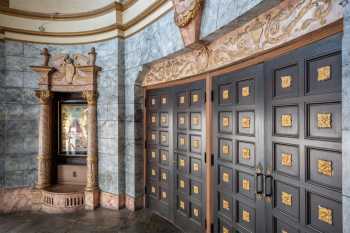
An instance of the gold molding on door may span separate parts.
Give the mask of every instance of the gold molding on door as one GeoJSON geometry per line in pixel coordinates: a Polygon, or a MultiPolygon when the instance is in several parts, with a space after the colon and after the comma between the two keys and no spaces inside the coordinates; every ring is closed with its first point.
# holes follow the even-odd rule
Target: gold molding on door
{"type": "Polygon", "coordinates": [[[317,69],[317,81],[326,81],[331,79],[331,66],[329,65],[325,66],[324,66],[317,69]]]}

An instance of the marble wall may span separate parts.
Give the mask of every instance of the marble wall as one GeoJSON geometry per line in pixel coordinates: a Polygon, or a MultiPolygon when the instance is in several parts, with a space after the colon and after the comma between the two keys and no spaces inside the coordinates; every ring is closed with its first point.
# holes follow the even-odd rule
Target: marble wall
{"type": "MultiPolygon", "coordinates": [[[[349,90],[350,82],[350,2],[345,6],[344,17],[344,29],[342,45],[342,88],[343,86],[342,95],[342,147],[343,179],[343,185],[342,189],[343,193],[343,223],[350,223],[350,183],[349,179],[350,171],[350,88],[349,90]]],[[[350,233],[350,224],[343,224],[343,233],[350,233]]]]}
{"type": "Polygon", "coordinates": [[[36,161],[38,141],[38,128],[39,106],[33,90],[37,89],[38,75],[30,70],[30,65],[42,65],[41,48],[48,47],[50,54],[67,53],[71,54],[78,53],[86,54],[90,51],[91,47],[95,47],[97,52],[97,65],[101,66],[103,70],[98,78],[98,129],[99,163],[99,177],[100,187],[102,191],[119,194],[124,191],[123,165],[124,135],[124,127],[123,123],[124,107],[123,75],[122,70],[123,62],[120,56],[123,52],[123,40],[113,39],[108,41],[98,43],[81,45],[46,45],[18,42],[6,40],[3,45],[5,63],[0,83],[0,125],[1,129],[0,154],[0,172],[3,170],[1,186],[7,188],[11,187],[32,186],[36,179],[36,161]],[[121,168],[120,174],[117,169],[121,168]]]}

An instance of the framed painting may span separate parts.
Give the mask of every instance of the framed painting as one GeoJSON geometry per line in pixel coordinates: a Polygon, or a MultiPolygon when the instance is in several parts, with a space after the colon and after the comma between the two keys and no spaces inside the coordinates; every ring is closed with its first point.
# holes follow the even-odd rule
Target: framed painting
{"type": "Polygon", "coordinates": [[[88,109],[86,104],[70,103],[62,103],[60,106],[60,117],[59,115],[60,122],[59,139],[60,154],[72,156],[73,155],[81,156],[87,154],[88,136],[88,129],[87,125],[88,109]]]}

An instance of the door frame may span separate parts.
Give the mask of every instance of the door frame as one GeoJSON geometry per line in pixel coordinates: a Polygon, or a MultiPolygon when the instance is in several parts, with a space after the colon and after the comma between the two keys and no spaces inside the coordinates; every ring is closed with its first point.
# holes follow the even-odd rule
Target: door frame
{"type": "MultiPolygon", "coordinates": [[[[214,219],[213,212],[214,214],[213,196],[214,198],[213,184],[214,166],[212,136],[213,128],[211,123],[213,118],[212,88],[214,79],[224,74],[240,70],[272,59],[308,45],[336,34],[343,32],[343,18],[337,21],[317,30],[295,39],[276,48],[262,52],[259,52],[247,58],[234,63],[229,66],[204,73],[193,77],[147,86],[143,87],[143,96],[146,96],[147,91],[157,89],[176,86],[201,80],[205,80],[206,92],[206,101],[205,105],[206,111],[206,156],[206,192],[206,233],[213,233],[214,219]]],[[[147,121],[147,115],[146,98],[144,98],[143,127],[143,140],[146,140],[147,129],[146,125],[147,121]]],[[[144,161],[144,175],[143,184],[146,188],[147,172],[147,156],[146,149],[145,146],[143,151],[144,161]]],[[[144,206],[146,206],[146,196],[144,192],[144,206]]]]}

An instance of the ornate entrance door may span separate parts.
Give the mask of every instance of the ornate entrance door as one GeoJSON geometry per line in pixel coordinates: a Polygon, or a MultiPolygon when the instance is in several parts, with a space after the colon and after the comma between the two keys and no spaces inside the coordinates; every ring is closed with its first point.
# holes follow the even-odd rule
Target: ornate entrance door
{"type": "Polygon", "coordinates": [[[262,182],[263,178],[262,171],[264,167],[264,99],[263,76],[263,65],[262,64],[240,71],[224,75],[215,79],[213,86],[214,90],[213,119],[213,141],[215,172],[214,187],[215,192],[214,197],[215,222],[214,231],[226,233],[233,232],[234,229],[240,232],[256,232],[261,233],[264,228],[265,222],[263,217],[265,209],[264,202],[262,198],[263,190],[262,182]]]}
{"type": "Polygon", "coordinates": [[[157,212],[162,216],[175,223],[187,232],[204,232],[205,224],[205,173],[205,81],[198,81],[190,84],[157,90],[152,90],[147,93],[147,141],[146,145],[147,155],[147,202],[150,208],[157,212]]]}
{"type": "Polygon", "coordinates": [[[266,175],[266,193],[268,204],[268,232],[285,233],[309,232],[336,233],[342,233],[341,185],[342,187],[341,124],[341,35],[336,35],[266,63],[266,70],[265,74],[267,103],[266,108],[267,117],[266,126],[266,160],[267,164],[266,175]]]}
{"type": "Polygon", "coordinates": [[[342,174],[341,135],[341,35],[336,35],[265,63],[218,77],[213,82],[213,95],[214,99],[213,110],[213,143],[215,163],[214,196],[215,232],[300,233],[342,233],[341,178],[342,174]]]}

